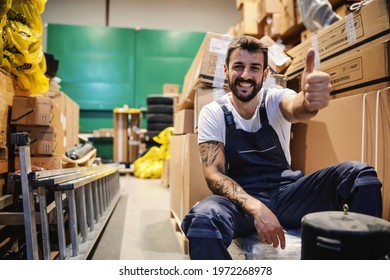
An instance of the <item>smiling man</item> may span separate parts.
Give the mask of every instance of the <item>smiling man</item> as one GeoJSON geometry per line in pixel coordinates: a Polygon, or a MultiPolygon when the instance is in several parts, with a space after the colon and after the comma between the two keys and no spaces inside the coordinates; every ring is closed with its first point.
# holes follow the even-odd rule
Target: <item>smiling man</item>
{"type": "Polygon", "coordinates": [[[380,217],[382,212],[381,184],[374,169],[365,163],[350,161],[331,166],[305,176],[299,170],[293,171],[290,166],[291,158],[289,148],[291,124],[311,118],[328,105],[331,88],[329,74],[314,69],[314,50],[309,49],[307,53],[306,66],[302,74],[302,91],[298,93],[288,88],[263,90],[262,85],[269,72],[267,64],[267,50],[258,39],[247,36],[234,38],[229,46],[224,68],[231,92],[202,108],[198,122],[198,142],[206,181],[213,194],[198,203],[191,209],[182,222],[182,228],[189,241],[191,259],[232,259],[227,249],[233,239],[257,231],[261,242],[284,249],[286,245],[285,228],[300,228],[302,216],[312,212],[336,210],[341,210],[344,204],[348,204],[351,211],[380,217]]]}

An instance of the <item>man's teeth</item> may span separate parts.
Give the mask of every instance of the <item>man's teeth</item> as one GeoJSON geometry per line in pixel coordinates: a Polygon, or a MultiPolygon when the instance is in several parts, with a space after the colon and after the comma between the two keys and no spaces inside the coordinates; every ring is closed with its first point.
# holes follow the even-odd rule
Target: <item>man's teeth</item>
{"type": "Polygon", "coordinates": [[[249,87],[247,88],[251,87],[251,83],[249,83],[241,82],[240,85],[242,87],[249,87]]]}

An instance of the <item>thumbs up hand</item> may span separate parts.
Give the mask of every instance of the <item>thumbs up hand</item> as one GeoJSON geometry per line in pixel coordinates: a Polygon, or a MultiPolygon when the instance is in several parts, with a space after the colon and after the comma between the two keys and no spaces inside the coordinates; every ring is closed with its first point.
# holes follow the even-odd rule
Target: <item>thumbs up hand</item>
{"type": "Polygon", "coordinates": [[[301,86],[304,98],[303,106],[305,110],[309,113],[313,113],[319,110],[324,108],[328,105],[331,88],[330,77],[327,73],[320,71],[314,70],[314,64],[315,54],[314,49],[309,49],[307,53],[305,70],[303,70],[301,82],[301,86]]]}

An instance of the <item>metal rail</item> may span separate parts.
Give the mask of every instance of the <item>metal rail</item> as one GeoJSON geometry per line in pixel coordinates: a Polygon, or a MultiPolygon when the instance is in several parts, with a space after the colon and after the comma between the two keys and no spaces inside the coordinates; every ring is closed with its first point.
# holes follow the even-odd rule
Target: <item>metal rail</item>
{"type": "MultiPolygon", "coordinates": [[[[84,167],[32,172],[31,167],[29,145],[30,141],[27,133],[22,132],[11,134],[12,142],[19,146],[20,156],[20,174],[13,174],[12,178],[15,184],[21,184],[23,204],[23,215],[25,231],[27,259],[35,260],[42,259],[48,260],[53,259],[53,254],[61,260],[74,259],[87,259],[120,197],[119,178],[120,164],[101,165],[90,167],[84,167]],[[54,252],[51,247],[49,224],[54,212],[57,226],[58,251],[54,252]],[[47,191],[54,192],[54,202],[47,205],[47,191]],[[34,193],[39,197],[39,213],[36,213],[33,197],[34,193]],[[37,224],[40,226],[41,237],[37,233],[37,224]],[[66,239],[67,229],[70,236],[70,241],[66,239]],[[68,227],[65,226],[68,220],[68,227]],[[37,241],[39,237],[41,242],[37,241]]],[[[20,224],[20,213],[1,213],[0,218],[0,224],[20,224]]]]}

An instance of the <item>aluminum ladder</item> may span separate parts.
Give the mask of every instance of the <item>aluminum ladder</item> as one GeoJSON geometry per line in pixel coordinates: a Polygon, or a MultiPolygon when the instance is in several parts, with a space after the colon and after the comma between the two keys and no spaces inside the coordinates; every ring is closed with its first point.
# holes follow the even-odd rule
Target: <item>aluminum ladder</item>
{"type": "Polygon", "coordinates": [[[23,222],[20,213],[9,212],[0,214],[0,224],[24,224],[27,260],[37,260],[42,259],[46,260],[57,259],[63,260],[82,259],[87,259],[106,224],[120,197],[120,164],[104,164],[95,166],[70,168],[33,172],[31,168],[30,149],[30,140],[27,132],[11,133],[11,141],[19,147],[20,159],[20,174],[13,174],[12,179],[15,184],[21,184],[23,208],[23,222]],[[49,226],[54,218],[57,228],[57,250],[52,250],[51,246],[49,226]],[[48,206],[46,197],[49,191],[54,194],[54,199],[48,206]],[[37,234],[37,225],[39,225],[41,234],[37,234]],[[37,203],[39,204],[39,212],[36,208],[37,203]],[[69,227],[65,227],[67,221],[69,227]],[[70,236],[67,241],[66,236],[70,236]]]}

